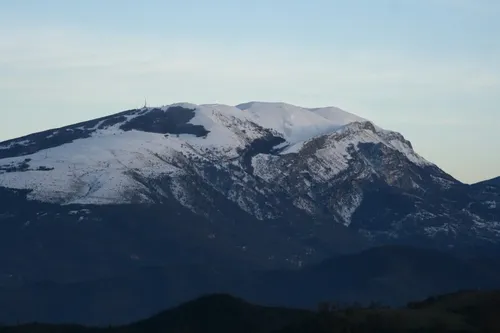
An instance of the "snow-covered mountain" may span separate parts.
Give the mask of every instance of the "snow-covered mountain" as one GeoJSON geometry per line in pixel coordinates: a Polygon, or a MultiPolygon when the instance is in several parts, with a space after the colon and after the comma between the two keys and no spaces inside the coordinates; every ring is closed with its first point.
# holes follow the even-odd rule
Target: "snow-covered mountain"
{"type": "MultiPolygon", "coordinates": [[[[294,159],[309,146],[320,140],[326,140],[324,146],[313,152],[314,161],[306,159],[303,172],[309,172],[319,181],[327,181],[347,169],[352,152],[347,151],[363,143],[381,144],[392,150],[397,151],[411,161],[421,166],[432,165],[412,151],[411,144],[398,134],[377,128],[366,120],[336,108],[307,109],[281,103],[260,103],[254,102],[237,106],[177,104],[160,108],[146,108],[124,112],[118,115],[25,137],[0,144],[0,187],[32,190],[28,198],[62,204],[109,204],[138,202],[149,203],[154,202],[151,192],[137,177],[149,179],[170,177],[171,181],[170,191],[188,206],[189,200],[179,198],[184,194],[177,180],[187,174],[186,166],[212,164],[221,170],[239,168],[243,171],[255,170],[244,175],[253,181],[272,182],[277,176],[278,164],[285,160],[294,159]],[[260,141],[263,147],[255,149],[260,141]]],[[[240,201],[242,208],[249,208],[240,201]]],[[[198,168],[195,172],[204,173],[198,168]]],[[[168,198],[166,193],[159,194],[168,198]]]]}
{"type": "MultiPolygon", "coordinates": [[[[367,120],[334,107],[308,109],[282,103],[249,102],[238,106],[177,104],[162,107],[137,109],[0,143],[0,187],[5,204],[0,211],[0,220],[21,234],[36,225],[38,232],[56,220],[67,228],[74,223],[92,225],[125,218],[137,225],[145,219],[160,221],[168,216],[170,232],[177,232],[175,240],[184,251],[188,242],[217,253],[237,248],[233,260],[240,260],[244,255],[253,266],[280,266],[282,262],[298,266],[346,249],[390,242],[425,244],[443,248],[495,247],[500,230],[499,192],[485,192],[461,183],[415,152],[410,142],[398,133],[380,128],[367,120]],[[186,219],[198,221],[196,225],[187,223],[186,219]],[[15,228],[22,225],[22,232],[15,228]]],[[[167,260],[162,256],[128,253],[128,260],[167,260]]],[[[154,244],[155,235],[144,229],[143,240],[154,244]]],[[[81,237],[72,229],[72,237],[81,237]]]]}

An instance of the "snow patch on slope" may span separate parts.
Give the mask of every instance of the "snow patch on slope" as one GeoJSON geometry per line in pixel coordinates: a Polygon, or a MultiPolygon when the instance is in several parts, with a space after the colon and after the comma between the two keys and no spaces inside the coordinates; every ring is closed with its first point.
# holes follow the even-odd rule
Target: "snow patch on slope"
{"type": "Polygon", "coordinates": [[[426,166],[433,165],[433,164],[429,162],[422,157],[415,153],[413,149],[403,142],[399,140],[390,140],[388,143],[394,148],[400,152],[406,157],[413,163],[420,166],[426,166]]]}
{"type": "Polygon", "coordinates": [[[345,111],[339,108],[333,107],[325,107],[321,108],[308,109],[312,112],[323,117],[324,118],[330,121],[337,126],[340,127],[350,123],[357,122],[363,122],[367,121],[366,119],[345,111]]]}
{"type": "Polygon", "coordinates": [[[23,140],[19,141],[14,141],[4,145],[0,145],[0,150],[4,150],[13,148],[15,146],[25,146],[30,144],[32,142],[29,140],[23,140]]]}
{"type": "Polygon", "coordinates": [[[485,203],[488,207],[490,209],[495,209],[497,208],[497,204],[496,201],[486,201],[485,203]]]}
{"type": "Polygon", "coordinates": [[[337,211],[341,216],[344,222],[344,225],[348,227],[351,224],[353,215],[358,208],[361,204],[363,200],[363,194],[361,190],[357,189],[350,193],[341,199],[341,201],[337,204],[338,206],[337,211]]]}
{"type": "Polygon", "coordinates": [[[432,180],[437,184],[441,186],[442,188],[447,189],[451,188],[455,183],[449,180],[439,177],[437,177],[433,175],[431,175],[432,180]]]}
{"type": "Polygon", "coordinates": [[[299,107],[284,103],[251,102],[237,106],[245,113],[249,114],[253,121],[263,127],[272,129],[279,133],[290,143],[295,143],[310,139],[313,137],[334,131],[345,124],[343,119],[339,119],[336,122],[329,119],[308,109],[299,107]]]}
{"type": "MultiPolygon", "coordinates": [[[[159,157],[172,151],[174,147],[181,151],[189,148],[182,145],[181,141],[175,138],[168,138],[158,134],[135,131],[130,131],[104,137],[98,135],[29,155],[31,168],[35,169],[42,166],[54,168],[53,170],[39,171],[11,172],[0,174],[0,186],[19,189],[31,189],[30,199],[67,204],[75,203],[90,204],[129,203],[124,191],[133,191],[142,186],[131,177],[130,172],[138,172],[147,177],[156,174],[173,174],[183,172],[159,157]]],[[[2,163],[16,162],[26,157],[2,159],[2,163]]]]}
{"type": "Polygon", "coordinates": [[[293,202],[294,206],[300,209],[305,211],[310,214],[313,214],[316,208],[313,202],[302,197],[297,197],[293,202]]]}

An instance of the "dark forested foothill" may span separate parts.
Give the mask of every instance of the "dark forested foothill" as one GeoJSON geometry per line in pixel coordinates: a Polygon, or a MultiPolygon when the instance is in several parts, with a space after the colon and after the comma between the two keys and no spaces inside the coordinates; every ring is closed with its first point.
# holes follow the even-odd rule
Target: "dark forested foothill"
{"type": "Polygon", "coordinates": [[[479,291],[465,291],[430,298],[423,301],[413,302],[402,308],[390,308],[373,305],[369,307],[349,306],[341,306],[326,302],[319,302],[317,311],[309,311],[296,309],[258,306],[248,303],[241,299],[223,294],[205,296],[142,321],[123,326],[93,328],[81,326],[32,324],[4,327],[0,327],[0,333],[80,333],[91,333],[95,332],[112,333],[158,332],[181,333],[300,333],[456,333],[496,333],[500,332],[500,291],[483,292],[479,291]]]}

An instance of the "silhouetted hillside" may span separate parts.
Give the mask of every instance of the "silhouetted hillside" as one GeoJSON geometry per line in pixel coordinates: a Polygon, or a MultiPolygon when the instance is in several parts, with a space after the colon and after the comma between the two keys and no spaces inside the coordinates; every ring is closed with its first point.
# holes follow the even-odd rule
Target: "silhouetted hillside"
{"type": "Polygon", "coordinates": [[[373,307],[369,308],[356,307],[334,308],[325,303],[318,307],[318,311],[309,311],[257,306],[231,296],[222,294],[206,296],[161,313],[151,318],[125,326],[104,328],[87,328],[82,326],[33,324],[0,328],[0,333],[140,333],[168,332],[173,333],[343,333],[449,333],[453,332],[474,333],[500,333],[500,291],[485,292],[473,291],[465,291],[431,298],[424,301],[414,302],[404,308],[394,309],[373,307]]]}

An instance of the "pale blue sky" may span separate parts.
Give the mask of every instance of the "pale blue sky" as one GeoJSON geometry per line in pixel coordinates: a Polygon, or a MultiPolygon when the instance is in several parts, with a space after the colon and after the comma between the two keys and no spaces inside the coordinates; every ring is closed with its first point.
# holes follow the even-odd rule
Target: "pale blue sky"
{"type": "Polygon", "coordinates": [[[141,105],[145,96],[151,106],[179,102],[235,104],[252,100],[281,101],[304,106],[337,106],[372,120],[380,126],[402,132],[412,143],[419,153],[462,181],[472,182],[500,175],[500,15],[500,0],[302,0],[211,0],[135,0],[0,0],[0,140],[109,114],[141,105]]]}

